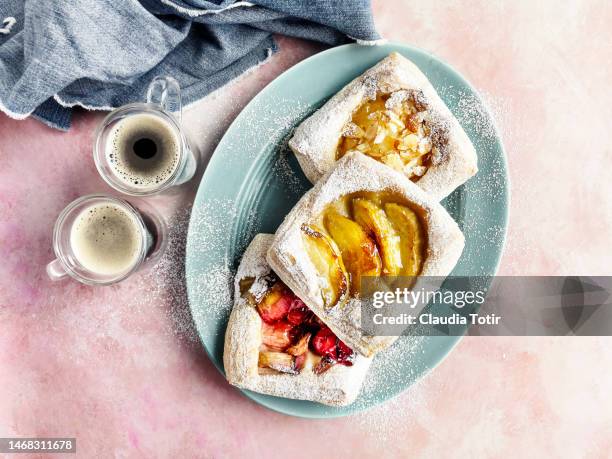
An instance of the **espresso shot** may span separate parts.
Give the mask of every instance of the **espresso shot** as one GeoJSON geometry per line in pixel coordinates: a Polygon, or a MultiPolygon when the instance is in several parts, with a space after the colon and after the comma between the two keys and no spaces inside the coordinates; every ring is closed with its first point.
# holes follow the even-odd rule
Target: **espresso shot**
{"type": "Polygon", "coordinates": [[[157,188],[172,178],[179,164],[181,143],[181,139],[175,128],[169,122],[154,114],[143,113],[125,117],[117,122],[112,128],[106,140],[105,153],[109,165],[115,177],[129,187],[133,187],[144,191],[157,188]]]}

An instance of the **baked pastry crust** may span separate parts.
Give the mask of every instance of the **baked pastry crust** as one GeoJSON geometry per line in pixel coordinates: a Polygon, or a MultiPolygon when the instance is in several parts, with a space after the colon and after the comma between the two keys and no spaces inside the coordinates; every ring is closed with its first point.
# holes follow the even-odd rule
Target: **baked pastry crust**
{"type": "MultiPolygon", "coordinates": [[[[360,153],[353,152],[346,155],[337,162],[335,167],[301,198],[279,227],[267,255],[268,263],[280,278],[345,343],[363,355],[369,357],[391,345],[398,338],[387,336],[365,336],[360,325],[360,300],[351,296],[341,307],[325,308],[316,270],[307,252],[302,235],[301,225],[314,222],[327,206],[342,197],[357,192],[389,192],[402,198],[420,210],[424,221],[427,235],[427,246],[421,276],[432,276],[445,277],[452,271],[462,252],[464,245],[464,236],[454,220],[438,202],[400,173],[360,153]]],[[[419,279],[414,287],[419,288],[419,279]]]]}
{"type": "Polygon", "coordinates": [[[271,372],[261,375],[258,366],[259,349],[262,342],[262,320],[257,311],[240,293],[240,281],[246,278],[256,278],[251,289],[256,289],[260,287],[259,281],[272,272],[266,260],[266,254],[273,239],[271,234],[257,234],[245,252],[235,278],[235,295],[234,306],[226,329],[223,360],[227,379],[231,385],[265,394],[295,399],[308,400],[332,406],[341,406],[351,404],[358,395],[370,364],[372,360],[357,354],[352,366],[337,364],[320,374],[316,374],[308,361],[305,367],[297,375],[271,372]]]}
{"type": "Polygon", "coordinates": [[[388,94],[401,90],[411,90],[419,92],[427,106],[424,114],[425,120],[437,129],[438,133],[443,133],[438,153],[422,177],[416,182],[418,186],[439,201],[477,173],[477,156],[474,148],[464,130],[437,93],[427,78],[413,62],[394,52],[348,84],[312,115],[299,125],[289,143],[308,179],[314,184],[334,166],[339,142],[344,128],[351,119],[354,112],[364,103],[374,98],[377,93],[388,94]]]}

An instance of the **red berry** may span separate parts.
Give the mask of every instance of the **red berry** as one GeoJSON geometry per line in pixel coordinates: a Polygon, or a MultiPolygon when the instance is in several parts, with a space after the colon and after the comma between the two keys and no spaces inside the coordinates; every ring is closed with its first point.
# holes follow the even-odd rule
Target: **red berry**
{"type": "Polygon", "coordinates": [[[354,353],[352,349],[347,346],[344,342],[338,339],[337,342],[337,358],[338,362],[346,365],[351,366],[354,359],[354,353]]]}
{"type": "Polygon", "coordinates": [[[287,321],[292,324],[297,326],[308,321],[312,315],[310,310],[305,304],[302,300],[294,296],[294,298],[291,304],[289,311],[287,315],[287,321]]]}
{"type": "Polygon", "coordinates": [[[336,358],[336,337],[332,331],[326,327],[322,327],[317,333],[312,340],[312,345],[314,352],[320,356],[325,357],[329,357],[335,360],[336,358]]]}

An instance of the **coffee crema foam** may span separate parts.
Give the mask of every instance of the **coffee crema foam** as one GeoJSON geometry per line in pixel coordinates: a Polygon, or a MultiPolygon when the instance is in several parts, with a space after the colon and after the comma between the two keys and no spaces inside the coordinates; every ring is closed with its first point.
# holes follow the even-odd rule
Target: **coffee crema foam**
{"type": "Polygon", "coordinates": [[[127,272],[138,262],[143,243],[141,231],[141,227],[135,217],[118,205],[111,203],[104,203],[90,206],[81,211],[72,226],[70,234],[70,244],[75,257],[82,266],[92,272],[101,275],[116,275],[127,272]]]}
{"type": "Polygon", "coordinates": [[[134,114],[126,117],[117,122],[109,134],[106,146],[106,154],[109,162],[116,176],[129,186],[145,189],[154,188],[166,182],[173,174],[178,166],[181,143],[181,139],[172,125],[167,121],[156,115],[150,114],[134,114]]]}

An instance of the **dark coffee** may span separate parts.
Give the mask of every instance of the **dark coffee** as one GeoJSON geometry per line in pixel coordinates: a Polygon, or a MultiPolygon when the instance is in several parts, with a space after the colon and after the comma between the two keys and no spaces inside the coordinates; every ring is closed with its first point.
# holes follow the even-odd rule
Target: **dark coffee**
{"type": "Polygon", "coordinates": [[[130,186],[140,188],[144,190],[154,188],[172,178],[178,166],[180,155],[181,139],[175,127],[168,121],[160,116],[154,114],[142,113],[128,116],[118,121],[113,127],[108,137],[106,152],[107,157],[116,177],[130,186]]]}
{"type": "Polygon", "coordinates": [[[135,141],[133,147],[135,155],[143,159],[149,159],[153,157],[157,152],[157,145],[155,141],[149,138],[142,138],[135,141]]]}

